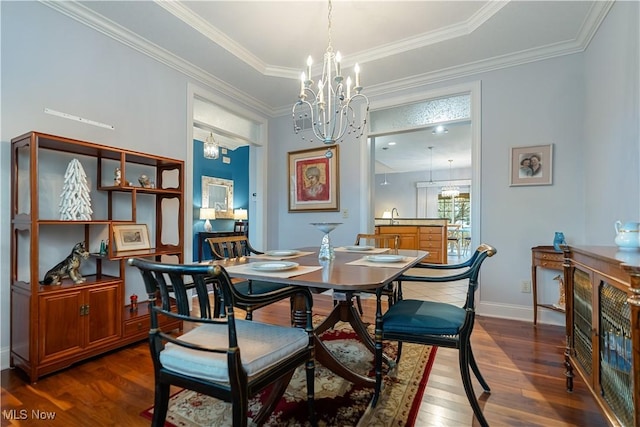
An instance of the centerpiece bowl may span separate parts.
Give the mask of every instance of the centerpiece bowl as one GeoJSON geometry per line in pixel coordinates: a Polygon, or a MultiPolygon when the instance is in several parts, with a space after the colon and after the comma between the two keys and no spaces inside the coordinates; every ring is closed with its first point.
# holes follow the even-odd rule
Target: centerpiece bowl
{"type": "Polygon", "coordinates": [[[331,260],[335,258],[335,253],[330,241],[329,233],[342,223],[322,222],[315,223],[309,223],[324,233],[321,244],[318,258],[321,260],[331,260]]]}

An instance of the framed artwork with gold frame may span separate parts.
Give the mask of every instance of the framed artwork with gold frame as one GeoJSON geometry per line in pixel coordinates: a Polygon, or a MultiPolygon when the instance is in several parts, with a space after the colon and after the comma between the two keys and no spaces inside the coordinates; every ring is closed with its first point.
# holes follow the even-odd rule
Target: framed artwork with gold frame
{"type": "Polygon", "coordinates": [[[288,178],[289,212],[334,211],[339,211],[339,152],[337,144],[329,147],[322,147],[290,152],[288,154],[288,178]]]}

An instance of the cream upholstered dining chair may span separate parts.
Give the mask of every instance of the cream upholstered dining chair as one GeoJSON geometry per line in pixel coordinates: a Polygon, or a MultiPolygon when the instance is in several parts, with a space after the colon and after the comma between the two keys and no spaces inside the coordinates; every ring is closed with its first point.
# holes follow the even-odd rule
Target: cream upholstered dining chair
{"type": "MultiPolygon", "coordinates": [[[[372,246],[376,248],[389,248],[390,251],[397,251],[400,244],[400,234],[370,234],[360,233],[356,235],[355,246],[372,246]]],[[[393,282],[383,288],[383,294],[387,296],[389,305],[393,304],[396,298],[396,288],[393,282]]],[[[360,293],[355,293],[356,301],[359,313],[363,316],[363,311],[360,293]]],[[[360,291],[367,293],[375,293],[375,289],[371,291],[360,291]]]]}
{"type": "Polygon", "coordinates": [[[222,266],[195,264],[187,265],[169,264],[133,258],[127,263],[138,268],[142,275],[147,293],[151,323],[149,342],[154,369],[155,387],[153,426],[164,426],[167,411],[171,385],[192,390],[232,403],[232,426],[247,426],[249,398],[270,386],[274,387],[253,421],[261,426],[278,403],[298,366],[306,366],[308,412],[311,424],[315,426],[314,395],[314,342],[311,307],[313,302],[310,292],[305,288],[287,287],[265,295],[246,295],[238,292],[232,284],[229,276],[222,266]],[[302,328],[279,326],[234,318],[234,305],[241,302],[246,305],[271,303],[294,295],[303,294],[305,302],[306,327],[302,328]],[[224,316],[219,319],[211,308],[207,279],[214,279],[223,295],[224,316]],[[157,320],[160,315],[183,320],[185,333],[177,337],[163,330],[157,320]],[[191,297],[191,290],[195,290],[199,315],[191,315],[188,301],[191,297]],[[156,300],[157,290],[162,297],[159,305],[156,300]]]}
{"type": "Polygon", "coordinates": [[[427,286],[431,283],[447,283],[464,280],[468,282],[466,300],[462,307],[446,303],[403,298],[400,291],[397,301],[383,315],[381,305],[382,292],[377,293],[375,348],[375,368],[376,382],[372,407],[376,405],[382,385],[383,340],[398,341],[396,363],[400,362],[403,342],[453,348],[458,350],[460,371],[465,392],[477,419],[482,426],[488,426],[474,392],[469,371],[472,371],[486,393],[491,391],[480,372],[472,351],[470,339],[475,321],[475,294],[479,284],[480,268],[485,259],[496,254],[496,249],[486,244],[481,244],[467,261],[457,264],[418,264],[413,268],[452,271],[447,276],[433,275],[401,275],[397,282],[420,282],[427,286]]]}
{"type": "Polygon", "coordinates": [[[459,258],[461,255],[461,244],[462,238],[461,240],[460,224],[449,224],[447,227],[447,240],[449,249],[447,250],[453,254],[454,248],[459,258]]]}
{"type": "MultiPolygon", "coordinates": [[[[247,237],[235,235],[237,236],[230,236],[212,237],[204,240],[209,244],[214,260],[221,260],[239,258],[246,256],[263,254],[263,252],[259,251],[252,247],[247,237]]],[[[249,295],[266,293],[287,286],[281,283],[256,280],[234,280],[233,283],[238,292],[249,295]]],[[[248,304],[238,300],[236,307],[246,311],[246,320],[252,320],[252,311],[271,303],[260,303],[248,304]]],[[[215,306],[216,312],[221,306],[222,293],[214,287],[214,292],[216,296],[215,306]]]]}

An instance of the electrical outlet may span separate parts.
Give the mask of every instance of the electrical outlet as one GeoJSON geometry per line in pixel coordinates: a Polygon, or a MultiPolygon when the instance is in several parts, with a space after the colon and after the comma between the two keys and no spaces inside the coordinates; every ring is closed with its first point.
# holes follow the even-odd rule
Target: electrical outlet
{"type": "Polygon", "coordinates": [[[531,281],[529,280],[522,280],[521,283],[521,292],[524,293],[531,293],[531,281]]]}

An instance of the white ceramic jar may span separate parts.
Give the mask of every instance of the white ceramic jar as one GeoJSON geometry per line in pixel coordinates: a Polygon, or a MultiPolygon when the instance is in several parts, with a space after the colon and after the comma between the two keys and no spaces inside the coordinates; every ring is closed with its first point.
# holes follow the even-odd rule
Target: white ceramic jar
{"type": "Polygon", "coordinates": [[[640,248],[640,222],[627,222],[615,221],[615,228],[616,233],[615,242],[618,245],[620,249],[633,250],[640,248]]]}

